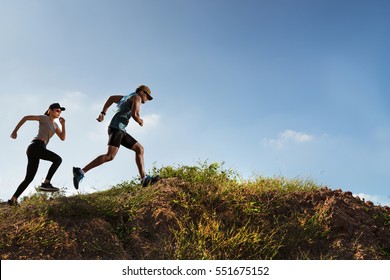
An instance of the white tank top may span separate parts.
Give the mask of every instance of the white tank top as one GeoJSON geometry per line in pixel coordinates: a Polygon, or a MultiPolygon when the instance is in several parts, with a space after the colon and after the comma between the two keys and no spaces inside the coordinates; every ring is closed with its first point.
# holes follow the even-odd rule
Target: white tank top
{"type": "Polygon", "coordinates": [[[58,128],[58,124],[54,122],[51,121],[49,117],[45,115],[41,115],[39,121],[39,128],[38,135],[33,139],[43,141],[46,145],[48,144],[50,139],[54,134],[57,128],[58,128]]]}

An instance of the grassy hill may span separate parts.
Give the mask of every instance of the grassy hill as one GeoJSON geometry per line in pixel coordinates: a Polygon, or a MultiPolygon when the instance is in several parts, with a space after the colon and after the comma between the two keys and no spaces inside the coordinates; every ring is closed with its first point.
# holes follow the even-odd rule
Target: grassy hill
{"type": "Polygon", "coordinates": [[[60,194],[50,197],[38,194],[24,199],[18,207],[0,206],[0,259],[293,259],[390,259],[390,208],[381,207],[354,197],[350,193],[319,186],[309,180],[258,177],[250,181],[243,182],[233,170],[224,170],[222,165],[205,163],[198,166],[171,166],[152,170],[165,178],[155,185],[143,189],[134,181],[121,183],[106,191],[67,197],[60,194]]]}

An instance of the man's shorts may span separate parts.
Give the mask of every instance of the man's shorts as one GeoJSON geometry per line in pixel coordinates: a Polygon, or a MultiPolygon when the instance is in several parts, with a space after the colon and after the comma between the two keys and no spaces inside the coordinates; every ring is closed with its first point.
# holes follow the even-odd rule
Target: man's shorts
{"type": "Polygon", "coordinates": [[[120,145],[121,145],[129,149],[132,149],[133,147],[138,141],[132,137],[132,136],[125,132],[118,129],[116,129],[109,127],[108,130],[109,139],[108,141],[108,145],[118,147],[119,149],[120,145]]]}

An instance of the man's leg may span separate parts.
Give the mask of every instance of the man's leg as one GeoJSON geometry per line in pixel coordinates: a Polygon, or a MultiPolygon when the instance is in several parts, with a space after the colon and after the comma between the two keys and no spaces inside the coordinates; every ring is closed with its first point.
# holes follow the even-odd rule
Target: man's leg
{"type": "Polygon", "coordinates": [[[138,142],[131,148],[135,153],[135,158],[136,164],[138,168],[141,180],[142,187],[145,187],[151,184],[153,184],[157,182],[160,178],[161,177],[157,176],[152,177],[148,175],[146,175],[144,167],[144,149],[142,145],[138,142]]]}
{"type": "Polygon", "coordinates": [[[82,169],[84,173],[85,173],[94,168],[101,165],[102,164],[113,160],[115,157],[119,149],[118,147],[109,145],[108,148],[107,153],[99,156],[92,161],[88,164],[82,169]]]}
{"type": "Polygon", "coordinates": [[[119,149],[119,147],[108,145],[108,149],[106,154],[101,155],[96,158],[88,164],[82,169],[78,167],[73,167],[73,183],[76,190],[79,188],[79,184],[82,179],[84,178],[84,174],[90,170],[106,162],[110,161],[114,159],[119,149]]]}
{"type": "Polygon", "coordinates": [[[131,149],[135,152],[135,159],[136,163],[140,176],[141,179],[143,179],[146,175],[144,167],[144,149],[142,145],[138,142],[136,144],[135,143],[131,149]]]}
{"type": "Polygon", "coordinates": [[[135,160],[141,180],[141,183],[143,187],[145,187],[158,181],[159,177],[158,176],[152,177],[148,176],[145,171],[144,164],[144,149],[142,145],[130,135],[126,134],[123,138],[121,144],[122,145],[127,148],[133,150],[135,153],[135,160]]]}

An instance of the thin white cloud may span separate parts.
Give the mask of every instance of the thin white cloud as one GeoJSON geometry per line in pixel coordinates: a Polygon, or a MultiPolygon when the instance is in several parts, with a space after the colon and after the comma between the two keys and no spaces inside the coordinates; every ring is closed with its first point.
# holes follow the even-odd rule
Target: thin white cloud
{"type": "Polygon", "coordinates": [[[85,108],[85,104],[87,101],[87,95],[79,91],[73,91],[71,92],[66,92],[64,95],[58,102],[67,109],[69,110],[69,109],[75,112],[79,111],[83,108],[85,108]]]}
{"type": "Polygon", "coordinates": [[[373,195],[362,193],[358,193],[360,194],[352,194],[356,197],[357,196],[360,198],[365,200],[366,201],[370,201],[374,203],[374,204],[378,204],[383,206],[388,205],[386,206],[390,206],[390,197],[385,197],[377,195],[373,195]]]}
{"type": "Polygon", "coordinates": [[[141,113],[141,118],[142,118],[144,122],[143,127],[140,127],[135,121],[131,119],[127,130],[130,131],[134,132],[134,134],[145,134],[149,133],[151,129],[153,129],[159,125],[161,117],[157,114],[153,114],[143,115],[141,113]]]}
{"type": "Polygon", "coordinates": [[[160,115],[156,114],[149,114],[151,115],[146,115],[143,119],[146,127],[154,127],[158,125],[160,120],[160,115]]]}
{"type": "Polygon", "coordinates": [[[295,142],[307,142],[312,141],[314,137],[311,135],[298,132],[291,130],[285,130],[284,132],[280,134],[280,138],[284,140],[288,140],[291,139],[295,142]]]}
{"type": "Polygon", "coordinates": [[[304,133],[295,131],[290,129],[287,129],[282,132],[278,134],[278,137],[274,139],[270,139],[264,138],[263,141],[264,145],[268,146],[272,146],[280,149],[281,148],[285,147],[288,143],[299,143],[310,142],[314,140],[314,136],[309,134],[304,133]]]}

